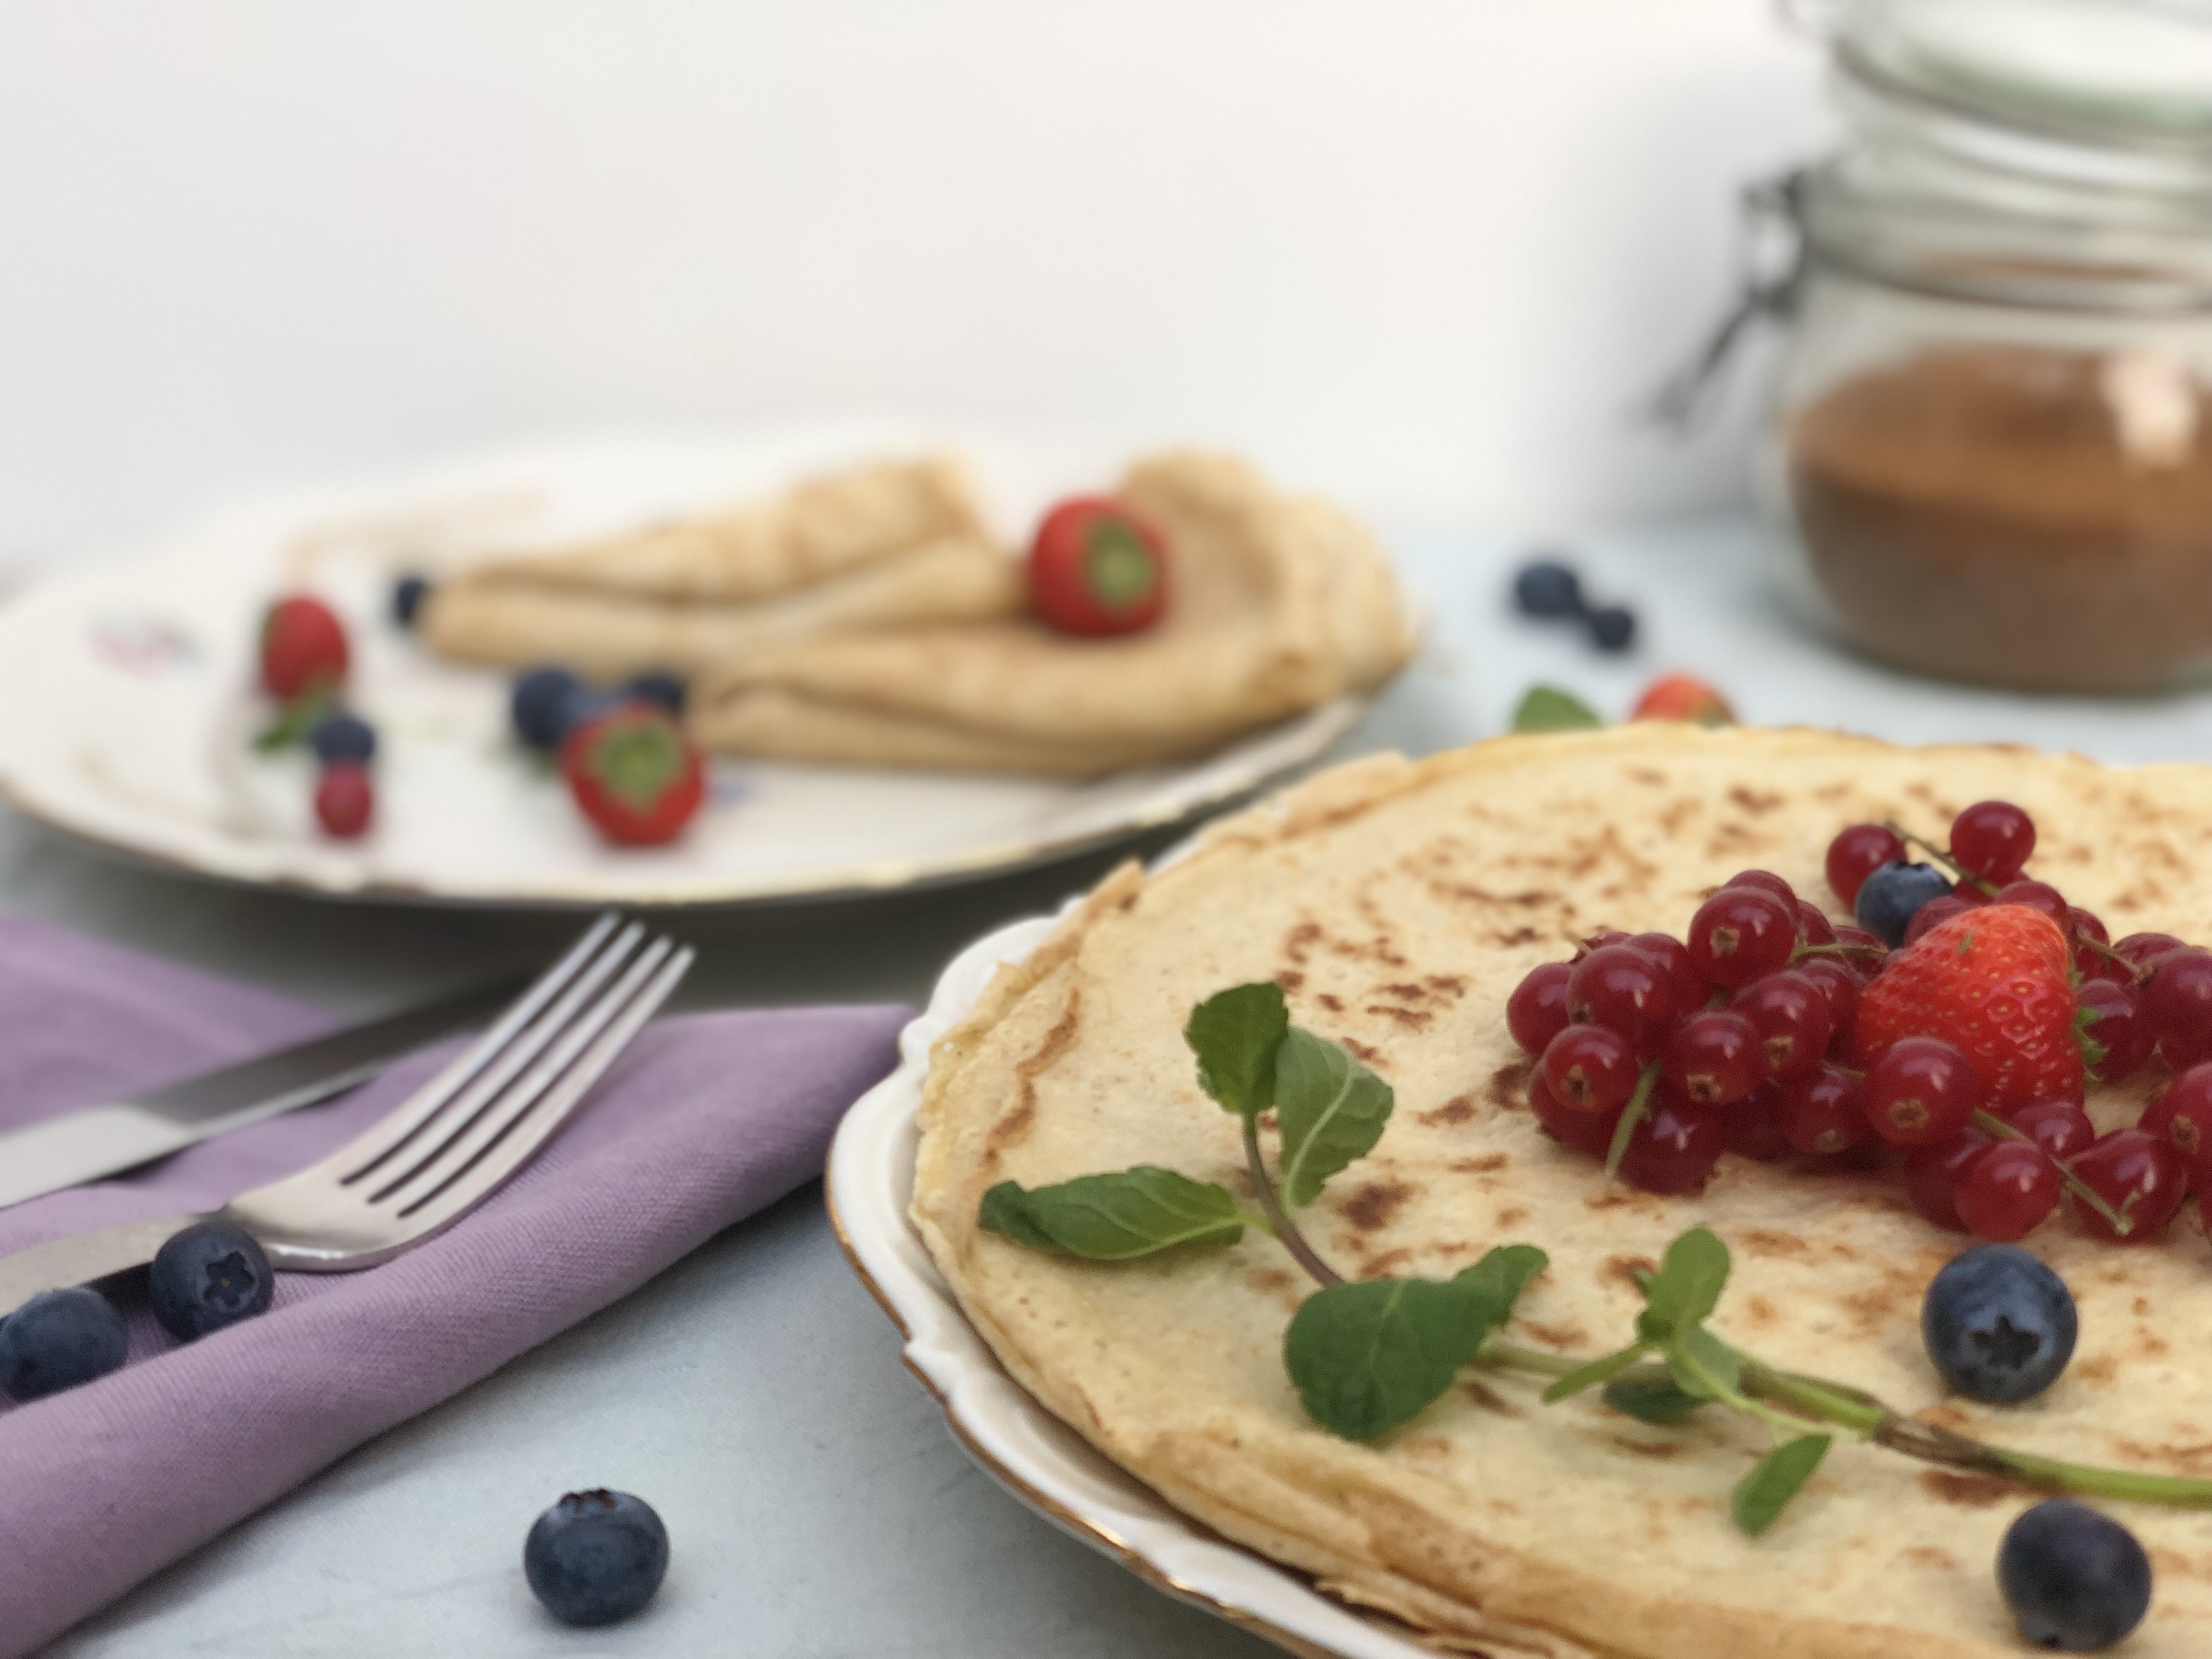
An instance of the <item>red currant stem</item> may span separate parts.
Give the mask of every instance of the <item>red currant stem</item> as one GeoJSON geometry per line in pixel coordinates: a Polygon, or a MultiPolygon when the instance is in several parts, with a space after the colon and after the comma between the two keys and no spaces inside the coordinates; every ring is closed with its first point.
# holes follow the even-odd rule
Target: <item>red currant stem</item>
{"type": "MultiPolygon", "coordinates": [[[[2080,1201],[2096,1212],[2123,1238],[2133,1231],[2133,1224],[2125,1212],[2134,1204],[2134,1194],[2117,1210],[2060,1159],[2051,1159],[2067,1188],[2080,1201]]],[[[1985,1109],[1976,1109],[1969,1121],[1996,1139],[2014,1139],[2033,1142],[2033,1139],[1985,1109]]]]}
{"type": "Polygon", "coordinates": [[[1615,1179],[1636,1127],[1649,1115],[1650,1101],[1660,1072],[1656,1062],[1647,1062],[1641,1068],[1638,1084],[1616,1127],[1607,1152],[1606,1169],[1607,1177],[1615,1179]]]}
{"type": "Polygon", "coordinates": [[[1801,943],[1794,947],[1790,960],[1792,963],[1808,957],[1857,957],[1879,958],[1889,953],[1884,946],[1841,943],[1815,945],[1801,943]]]}
{"type": "Polygon", "coordinates": [[[1837,1072],[1862,1082],[1865,1079],[1867,1073],[1865,1070],[1844,1066],[1832,1060],[1826,1060],[1820,1063],[1837,1072]]]}
{"type": "Polygon", "coordinates": [[[1316,1252],[1301,1234],[1285,1209],[1264,1164],[1258,1138],[1257,1113],[1244,1113],[1243,1136],[1248,1166],[1269,1229],[1303,1269],[1325,1288],[1344,1282],[1341,1276],[1316,1252]]]}
{"type": "Polygon", "coordinates": [[[1952,872],[1957,882],[1970,884],[1985,894],[1994,896],[1999,890],[1998,885],[1980,877],[1969,874],[1947,849],[1941,848],[1891,820],[1885,820],[1883,825],[1906,843],[1918,847],[1952,872]]]}
{"type": "Polygon", "coordinates": [[[2146,983],[2151,975],[2149,965],[2133,963],[2109,945],[2095,939],[2085,933],[2075,931],[2072,936],[2075,944],[2127,969],[2131,986],[2138,988],[2146,983]]]}

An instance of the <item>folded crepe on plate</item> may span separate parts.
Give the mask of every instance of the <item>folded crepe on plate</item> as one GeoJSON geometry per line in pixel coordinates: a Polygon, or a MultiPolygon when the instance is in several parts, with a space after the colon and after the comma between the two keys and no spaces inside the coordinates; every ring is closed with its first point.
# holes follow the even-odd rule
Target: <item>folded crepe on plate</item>
{"type": "MultiPolygon", "coordinates": [[[[1028,1249],[976,1225],[981,1194],[1000,1180],[1035,1186],[1147,1163],[1231,1186],[1249,1208],[1237,1121],[1200,1091],[1182,1032],[1194,1004],[1231,985],[1271,979],[1285,988],[1295,1022],[1352,1048],[1395,1085],[1397,1106],[1374,1152],[1328,1183],[1303,1223],[1318,1249],[1347,1275],[1448,1277],[1502,1243],[1536,1243],[1552,1258],[1516,1310],[1513,1341],[1587,1357],[1627,1341],[1641,1301],[1632,1275],[1695,1224],[1717,1231],[1736,1263],[1712,1329],[1768,1362],[1869,1389],[1924,1420],[2043,1455],[2199,1476],[2212,1474],[2212,1253],[2186,1212],[2155,1242],[2121,1248],[2054,1218],[2027,1241],[2069,1285],[2080,1305],[2081,1345],[2057,1385],[2026,1406],[1996,1409],[1945,1397],[1917,1330],[1924,1285],[1967,1241],[1920,1219],[1889,1176],[1824,1174],[1726,1157],[1702,1194],[1664,1199],[1608,1185],[1600,1164],[1540,1133],[1504,1007],[1520,977],[1601,927],[1680,932],[1705,893],[1746,866],[1769,868],[1836,908],[1821,873],[1827,842],[1847,823],[1893,817],[1934,834],[1977,799],[2015,800],[2039,825],[2034,862],[2113,927],[2212,939],[2212,768],[2107,770],[2083,759],[1969,746],[1913,750],[1810,732],[1719,732],[1649,724],[1581,736],[1507,738],[1413,763],[1389,756],[1353,764],[1213,829],[1193,854],[1157,872],[1115,875],[935,1048],[923,1107],[913,1218],[969,1316],[1018,1381],[1104,1452],[1188,1514],[1457,1650],[1527,1659],[2014,1659],[2024,1650],[1994,1583],[1999,1538],[2037,1494],[1840,1439],[1796,1505],[1756,1540],[1730,1524],[1729,1492],[1772,1443],[1756,1422],[1718,1410],[1663,1429],[1609,1411],[1591,1395],[1547,1407],[1523,1374],[1480,1368],[1402,1427],[1369,1444],[1334,1437],[1306,1416],[1283,1368],[1284,1328],[1310,1285],[1272,1237],[1102,1265],[1028,1249]]],[[[2135,1659],[2202,1659],[2212,1651],[2212,1514],[2116,1503],[2157,1565],[2153,1612],[2122,1650],[2135,1659]]],[[[2156,1079],[2091,1091],[2100,1127],[2135,1120],[2156,1079]]]]}
{"type": "Polygon", "coordinates": [[[1407,659],[1413,638],[1388,557],[1364,528],[1324,501],[1279,493],[1249,465],[1226,456],[1181,453],[1138,462],[1114,495],[1160,532],[1166,544],[1169,601],[1164,619],[1144,631],[1099,640],[1059,634],[1030,617],[1010,616],[815,640],[787,649],[729,660],[695,688],[693,734],[708,747],[743,754],[867,764],[1085,775],[1200,754],[1241,733],[1386,682],[1407,659]]]}
{"type": "Polygon", "coordinates": [[[428,646],[448,658],[505,667],[558,663],[594,680],[611,681],[654,670],[696,674],[715,665],[840,629],[1003,615],[1022,604],[1018,564],[986,533],[959,467],[941,457],[872,465],[803,484],[779,498],[718,516],[684,519],[578,547],[491,559],[435,587],[426,601],[419,627],[428,646]]]}

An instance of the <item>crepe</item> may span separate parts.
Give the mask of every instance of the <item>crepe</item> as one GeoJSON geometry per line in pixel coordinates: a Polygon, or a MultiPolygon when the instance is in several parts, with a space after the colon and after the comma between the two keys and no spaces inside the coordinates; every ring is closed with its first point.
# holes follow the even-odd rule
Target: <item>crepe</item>
{"type": "Polygon", "coordinates": [[[1224,456],[1181,453],[1139,462],[1115,494],[1161,530],[1168,548],[1169,606],[1163,621],[1143,632],[1106,639],[1069,637],[1025,617],[891,630],[860,637],[826,638],[759,658],[734,659],[696,688],[692,731],[706,746],[744,754],[872,764],[1087,775],[1206,752],[1236,735],[1383,682],[1407,660],[1412,640],[1388,558],[1364,528],[1325,502],[1280,494],[1246,464],[1224,456]]]}
{"type": "Polygon", "coordinates": [[[605,682],[656,669],[695,674],[719,663],[838,630],[1006,614],[1022,603],[1018,566],[985,532],[957,467],[942,458],[869,465],[801,485],[781,498],[719,516],[684,520],[568,549],[491,559],[432,590],[417,623],[430,648],[457,659],[509,668],[551,662],[605,682]]]}
{"type": "MultiPolygon", "coordinates": [[[[1820,1175],[1726,1158],[1702,1194],[1664,1199],[1608,1186],[1597,1163],[1548,1141],[1526,1107],[1527,1063],[1504,1029],[1505,998],[1526,970],[1603,925],[1681,933],[1703,893],[1746,866],[1771,868],[1835,908],[1821,873],[1825,847],[1844,823],[1887,817],[1938,836],[1960,806],[1994,796],[2026,806],[2041,835],[2033,865],[2113,927],[2212,939],[2212,768],[2106,770],[2086,760],[1988,748],[1901,749],[1828,734],[1642,725],[1590,734],[1504,738],[1413,764],[1391,756],[1352,764],[1212,830],[1193,854],[1156,874],[1115,874],[1026,961],[1006,970],[932,1057],[912,1214],[938,1265],[1010,1373],[1103,1451],[1190,1516],[1451,1645],[1515,1659],[1995,1659],[2024,1651],[1994,1583],[1999,1538],[2035,1495],[1841,1439],[1796,1504],[1757,1540],[1730,1526],[1729,1490],[1771,1443],[1755,1423],[1717,1410],[1665,1429],[1611,1413],[1591,1396],[1547,1407],[1521,1374],[1480,1368],[1407,1425],[1371,1445],[1336,1438],[1304,1416],[1282,1366],[1283,1329],[1310,1285],[1270,1237],[1109,1266],[1030,1251],[975,1224],[982,1191],[1154,1163],[1248,1194],[1234,1119],[1200,1092],[1181,1030],[1194,1003],[1230,985],[1271,978],[1285,988],[1293,1020],[1352,1049],[1395,1086],[1397,1108],[1375,1152],[1331,1181],[1304,1220],[1316,1246],[1351,1276],[1449,1275],[1503,1242],[1540,1244],[1553,1259],[1516,1310],[1512,1340],[1590,1357],[1627,1341],[1640,1300],[1630,1275],[1693,1224],[1715,1229],[1737,1263],[1712,1329],[1771,1363],[1857,1385],[1931,1421],[2044,1455],[2194,1475],[2212,1475],[2212,1260],[2191,1211],[2153,1243],[2119,1248],[2054,1219],[2027,1242],[2067,1279],[2080,1304],[2081,1341],[2067,1374],[2037,1401],[2002,1409],[1945,1398],[1917,1328],[1923,1286],[1966,1242],[1917,1218],[1893,1177],[1820,1175]]],[[[2199,1659],[2212,1650],[2212,1514],[2113,1504],[2156,1565],[2156,1602],[2124,1650],[2134,1659],[2199,1659]]],[[[2092,1097],[2100,1128],[2135,1118],[2159,1077],[2092,1097]]]]}

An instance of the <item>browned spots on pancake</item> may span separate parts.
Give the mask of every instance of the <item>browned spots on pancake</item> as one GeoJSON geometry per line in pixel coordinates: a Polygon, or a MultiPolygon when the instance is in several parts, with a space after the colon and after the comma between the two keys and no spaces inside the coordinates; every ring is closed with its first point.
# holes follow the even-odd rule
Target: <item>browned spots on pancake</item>
{"type": "Polygon", "coordinates": [[[1246,1283],[1249,1288],[1279,1303],[1288,1311],[1294,1311],[1304,1301],[1300,1279],[1285,1270],[1275,1268],[1257,1268],[1247,1272],[1246,1283]]]}
{"type": "Polygon", "coordinates": [[[1545,936],[1540,930],[1533,927],[1525,926],[1508,930],[1495,931],[1490,936],[1491,944],[1501,948],[1511,948],[1536,942],[1545,936]]]}
{"type": "Polygon", "coordinates": [[[1639,1255],[1615,1255],[1607,1259],[1599,1271],[1600,1281],[1608,1279],[1616,1279],[1632,1289],[1639,1289],[1638,1275],[1656,1272],[1658,1265],[1655,1259],[1639,1255]]]}
{"type": "Polygon", "coordinates": [[[1901,1310],[1916,1310],[1929,1274],[1916,1268],[1892,1265],[1881,1268],[1873,1282],[1838,1298],[1838,1305],[1850,1316],[1857,1335],[1869,1336],[1896,1321],[1901,1310]]]}
{"type": "Polygon", "coordinates": [[[1685,819],[1702,810],[1699,801],[1691,798],[1684,798],[1666,807],[1657,815],[1660,826],[1669,838],[1678,836],[1685,819]]]}
{"type": "Polygon", "coordinates": [[[1318,994],[1316,1000],[1326,1010],[1332,1012],[1342,1012],[1345,1006],[1340,998],[1332,994],[1323,993],[1318,994]]]}
{"type": "Polygon", "coordinates": [[[2109,1384],[2116,1380],[2118,1370],[2117,1355],[2103,1353],[2076,1362],[2072,1368],[2072,1374],[2077,1379],[2101,1385],[2109,1384]]]}
{"type": "Polygon", "coordinates": [[[1914,1413],[1915,1419],[1928,1425],[1971,1435],[1978,1426],[1976,1420],[1971,1414],[1958,1407],[1948,1405],[1938,1405],[1914,1413]]]}
{"type": "Polygon", "coordinates": [[[1378,988],[1379,994],[1395,997],[1402,1000],[1416,1002],[1423,1000],[1429,994],[1428,988],[1419,983],[1408,981],[1386,984],[1378,988]]]}
{"type": "Polygon", "coordinates": [[[1367,1013],[1385,1017],[1412,1030],[1425,1030],[1434,1021],[1434,1013],[1425,1010],[1407,1008],[1389,1004],[1369,1004],[1364,1010],[1367,1013]]]}
{"type": "Polygon", "coordinates": [[[1814,799],[1825,803],[1831,803],[1843,799],[1850,793],[1851,786],[1846,783],[1832,783],[1818,787],[1811,792],[1814,799]]]}
{"type": "Polygon", "coordinates": [[[2133,1301],[2132,1310],[2134,1316],[2139,1318],[2146,1317],[2151,1313],[2151,1305],[2148,1298],[2137,1296],[2133,1301]]]}
{"type": "Polygon", "coordinates": [[[1341,1206],[1341,1214],[1354,1226],[1364,1231],[1374,1231],[1387,1226],[1400,1208],[1419,1191],[1410,1183],[1395,1181],[1371,1181],[1358,1188],[1341,1206]]]}
{"type": "Polygon", "coordinates": [[[1939,1500],[1967,1508],[1984,1509],[2013,1498],[2024,1490],[2012,1482],[1996,1476],[1940,1470],[1923,1471],[1917,1478],[1923,1489],[1939,1500]]]}
{"type": "Polygon", "coordinates": [[[1492,1173],[1505,1168],[1510,1161],[1507,1154],[1501,1153],[1492,1153],[1455,1161],[1449,1166],[1454,1172],[1467,1173],[1492,1173]]]}
{"type": "Polygon", "coordinates": [[[1412,1264],[1415,1253],[1411,1248],[1397,1248],[1363,1261],[1359,1265],[1359,1276],[1368,1279],[1378,1279],[1390,1276],[1399,1269],[1412,1264]]]}
{"type": "Polygon", "coordinates": [[[1634,1201],[1626,1191],[1613,1188],[1607,1188],[1586,1194],[1583,1201],[1587,1208],[1601,1211],[1630,1206],[1634,1201]]]}
{"type": "Polygon", "coordinates": [[[1705,849],[1707,856],[1718,859],[1759,845],[1759,840],[1737,823],[1729,820],[1716,827],[1705,849]]]}
{"type": "Polygon", "coordinates": [[[2170,1343],[2146,1327],[2138,1327],[2134,1334],[2139,1358],[2159,1358],[2170,1352],[2170,1343]]]}
{"type": "Polygon", "coordinates": [[[1464,977],[1455,975],[1431,974],[1426,976],[1425,983],[1431,991],[1455,998],[1463,996],[1468,988],[1468,981],[1464,977]]]}
{"type": "Polygon", "coordinates": [[[1286,993],[1294,994],[1301,989],[1304,982],[1304,974],[1294,969],[1286,969],[1274,975],[1274,982],[1286,993]]]}
{"type": "Polygon", "coordinates": [[[1417,1435],[1408,1437],[1398,1442],[1395,1449],[1413,1456],[1431,1461],[1440,1460],[1449,1456],[1454,1449],[1450,1441],[1437,1436],[1417,1435]]]}
{"type": "Polygon", "coordinates": [[[1572,1349],[1588,1343],[1590,1340],[1586,1330],[1578,1324],[1545,1324],[1522,1320],[1516,1326],[1543,1346],[1558,1349],[1572,1349]]]}
{"type": "Polygon", "coordinates": [[[1317,922],[1309,920],[1294,924],[1285,938],[1283,951],[1294,967],[1305,967],[1313,947],[1322,938],[1322,930],[1317,922]]]}
{"type": "Polygon", "coordinates": [[[1779,1313],[1771,1302],[1763,1296],[1753,1295],[1743,1304],[1745,1322],[1754,1329],[1769,1329],[1779,1321],[1779,1313]]]}
{"type": "Polygon", "coordinates": [[[1668,775],[1655,769],[1638,767],[1628,769],[1626,775],[1632,781],[1650,787],[1665,787],[1668,781],[1668,775]]]}
{"type": "Polygon", "coordinates": [[[1079,988],[1070,990],[1066,1007],[1058,1020],[1040,1042],[1036,1048],[1014,1066],[1015,1073],[1026,1082],[1036,1077],[1064,1054],[1073,1042],[1079,1029],[1081,994],[1079,988]]]}
{"type": "Polygon", "coordinates": [[[2212,1444],[2179,1445],[2166,1444],[2149,1445],[2124,1437],[2106,1436],[2107,1443],[2121,1458],[2170,1469],[2176,1468],[2191,1477],[2202,1478],[2212,1466],[2212,1444]]]}
{"type": "Polygon", "coordinates": [[[1502,1415],[1516,1418],[1523,1415],[1522,1409],[1478,1380],[1469,1379],[1461,1384],[1463,1392],[1477,1405],[1486,1409],[1502,1415]]]}
{"type": "Polygon", "coordinates": [[[1896,1559],[1902,1565],[1927,1571],[1955,1571],[1962,1570],[1962,1563],[1948,1551],[1932,1546],[1920,1545],[1908,1547],[1899,1552],[1896,1559]]]}
{"type": "Polygon", "coordinates": [[[1528,1219],[1532,1212],[1525,1206],[1510,1205],[1499,1209],[1495,1218],[1494,1225],[1502,1231],[1517,1227],[1528,1219]]]}
{"type": "Polygon", "coordinates": [[[1753,817],[1761,817],[1784,805],[1784,797],[1778,794],[1758,791],[1745,786],[1732,787],[1728,793],[1728,799],[1739,809],[1753,817]]]}
{"type": "Polygon", "coordinates": [[[2212,1555],[2194,1554],[2153,1545],[2147,1549],[2156,1576],[2161,1579],[2181,1578],[2203,1580],[2212,1577],[2212,1555]]]}
{"type": "Polygon", "coordinates": [[[1523,1058],[1500,1067],[1492,1073],[1486,1085],[1486,1092],[1492,1103],[1501,1109],[1511,1109],[1519,1104],[1522,1092],[1534,1067],[1534,1060],[1523,1058]]]}
{"type": "Polygon", "coordinates": [[[987,1145],[994,1151],[1016,1144],[1024,1138],[1033,1125],[1036,1116],[1035,1085],[1024,1078],[1022,1082],[1022,1097],[1018,1104],[1004,1115],[987,1133],[987,1145]]]}
{"type": "Polygon", "coordinates": [[[1379,1068],[1382,1058],[1382,1050],[1349,1037],[1341,1037],[1337,1040],[1340,1045],[1372,1068],[1379,1068]]]}
{"type": "Polygon", "coordinates": [[[1622,1434],[1613,1434],[1607,1437],[1612,1444],[1632,1455],[1652,1460],[1665,1461],[1680,1455],[1686,1449],[1684,1443],[1674,1441],[1649,1441],[1622,1434]]]}
{"type": "Polygon", "coordinates": [[[1419,1115],[1419,1121],[1426,1126],[1437,1127],[1463,1123],[1474,1115],[1475,1109],[1472,1097],[1462,1094],[1434,1109],[1419,1115]]]}

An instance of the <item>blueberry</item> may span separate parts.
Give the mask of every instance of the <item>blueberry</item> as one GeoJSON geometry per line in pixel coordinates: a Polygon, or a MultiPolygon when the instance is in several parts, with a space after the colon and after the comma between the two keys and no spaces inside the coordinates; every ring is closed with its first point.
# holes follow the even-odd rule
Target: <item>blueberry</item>
{"type": "Polygon", "coordinates": [[[2079,1330],[2075,1305],[2063,1281],[2039,1259],[2015,1246],[1990,1244],[1970,1249],[1953,1259],[1931,1279],[1923,1301],[1921,1326],[1928,1354],[1952,1391],[1987,1404],[2013,1404],[2037,1395],[2056,1381],[2071,1358],[2079,1330]]]}
{"type": "Polygon", "coordinates": [[[268,1310],[273,1296],[273,1273],[264,1252],[250,1233],[234,1223],[217,1220],[197,1224],[174,1235],[161,1246],[151,1267],[149,1287],[153,1310],[162,1326],[180,1340],[190,1341],[268,1310]]]}
{"type": "Polygon", "coordinates": [[[0,1323],[0,1389],[16,1401],[28,1401],[86,1382],[120,1367],[126,1353],[127,1334],[122,1315],[103,1296],[86,1287],[47,1291],[33,1297],[0,1323]]]}
{"type": "Polygon", "coordinates": [[[374,758],[377,745],[376,732],[367,721],[353,714],[341,712],[324,717],[310,732],[309,743],[319,760],[325,763],[339,761],[351,761],[366,763],[374,758]]]}
{"type": "Polygon", "coordinates": [[[645,700],[664,707],[672,715],[681,716],[685,703],[688,687],[681,678],[665,672],[653,672],[641,675],[632,680],[624,690],[627,696],[645,700]]]}
{"type": "Polygon", "coordinates": [[[393,619],[403,628],[411,628],[423,600],[430,592],[431,583],[420,574],[410,574],[401,577],[393,586],[391,598],[391,610],[393,619]]]}
{"type": "Polygon", "coordinates": [[[547,666],[531,669],[515,678],[511,690],[510,710],[514,732],[524,744],[540,749],[555,749],[566,734],[568,702],[582,688],[576,677],[562,668],[547,666]]]}
{"type": "Polygon", "coordinates": [[[1881,866],[1865,878],[1856,897],[1855,915],[1859,924],[1893,949],[1902,945],[1908,925],[1923,903],[1954,890],[1941,872],[1930,866],[1893,860],[1881,866]]]}
{"type": "Polygon", "coordinates": [[[1628,650],[1633,644],[1638,626],[1634,613],[1624,607],[1610,606],[1589,611],[1586,619],[1592,641],[1601,650],[1615,653],[1628,650]]]}
{"type": "Polygon", "coordinates": [[[1571,617],[1581,614],[1585,605],[1578,576],[1571,568],[1553,559],[1538,558],[1524,565],[1514,578],[1513,591],[1516,607],[1527,617],[1547,618],[1571,617]]]}
{"type": "Polygon", "coordinates": [[[574,1626],[600,1626],[626,1618],[647,1605],[663,1579],[670,1559],[668,1536],[660,1518],[650,1506],[634,1496],[602,1490],[568,1493],[538,1518],[528,1534],[524,1553],[525,1571],[532,1591],[556,1618],[574,1626]]]}
{"type": "Polygon", "coordinates": [[[2006,1533],[1997,1557],[1997,1577],[2002,1592],[2027,1642],[2047,1649],[2084,1651],[2109,1648],[2131,1633],[2147,1613],[2152,1595],[2152,1567],[2142,1547],[2124,1527],[2081,1504],[2057,1498],[2040,1504],[2023,1513],[2006,1533]]]}

